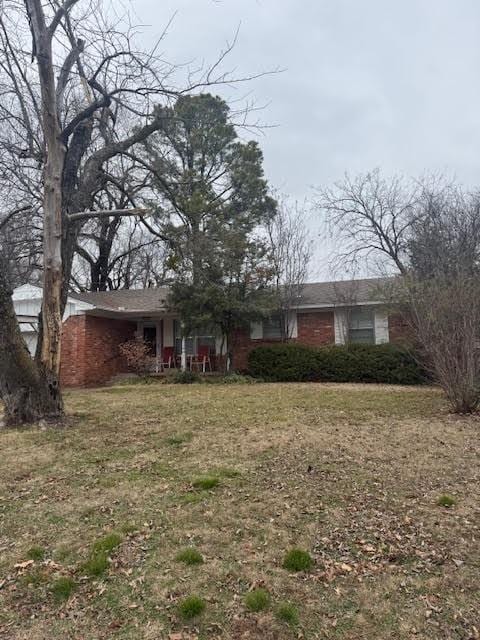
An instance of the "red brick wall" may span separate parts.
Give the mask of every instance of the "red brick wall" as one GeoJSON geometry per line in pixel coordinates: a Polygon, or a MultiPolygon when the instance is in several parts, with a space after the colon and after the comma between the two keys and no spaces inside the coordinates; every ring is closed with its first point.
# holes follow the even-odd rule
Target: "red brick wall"
{"type": "MultiPolygon", "coordinates": [[[[313,346],[320,346],[328,344],[334,344],[335,340],[334,327],[334,315],[333,311],[327,311],[325,312],[303,312],[297,314],[298,338],[290,341],[313,346]]],[[[235,337],[234,356],[234,369],[245,370],[248,366],[248,355],[251,350],[261,345],[278,343],[278,341],[258,340],[251,340],[249,331],[243,331],[237,333],[235,337]]]]}
{"type": "MultiPolygon", "coordinates": [[[[133,338],[136,326],[133,322],[83,315],[70,317],[64,324],[63,333],[61,368],[61,378],[63,386],[92,386],[108,382],[115,375],[129,370],[118,352],[119,344],[133,338]]],[[[298,338],[293,341],[312,346],[320,346],[335,343],[334,322],[334,311],[299,312],[297,316],[298,338]]],[[[249,352],[257,346],[277,342],[262,340],[251,340],[249,330],[236,333],[234,352],[234,369],[247,369],[249,352]]],[[[389,317],[389,329],[390,341],[399,343],[408,339],[408,327],[399,314],[389,317]]]]}
{"type": "Polygon", "coordinates": [[[126,364],[120,354],[118,348],[119,344],[133,338],[136,326],[133,322],[83,315],[68,318],[63,327],[61,366],[61,381],[64,386],[92,386],[108,382],[114,375],[127,371],[126,364]]]}
{"type": "Polygon", "coordinates": [[[406,321],[404,319],[399,313],[389,315],[389,341],[398,344],[412,341],[411,332],[406,321]]]}
{"type": "Polygon", "coordinates": [[[298,336],[298,342],[311,346],[321,346],[335,343],[334,316],[334,310],[322,312],[300,312],[297,314],[298,336]]]}
{"type": "Polygon", "coordinates": [[[252,340],[250,337],[250,333],[247,329],[243,331],[238,331],[234,337],[233,360],[234,358],[233,367],[236,370],[246,370],[248,367],[248,355],[251,350],[261,345],[278,343],[278,341],[258,340],[252,340]]]}

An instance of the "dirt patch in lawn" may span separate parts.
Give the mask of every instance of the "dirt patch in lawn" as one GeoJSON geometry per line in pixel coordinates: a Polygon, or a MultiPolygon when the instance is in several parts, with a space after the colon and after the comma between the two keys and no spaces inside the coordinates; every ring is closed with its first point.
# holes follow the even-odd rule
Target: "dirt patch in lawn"
{"type": "Polygon", "coordinates": [[[438,638],[468,640],[480,637],[480,491],[478,418],[452,418],[436,389],[354,385],[193,385],[186,387],[160,384],[128,386],[68,393],[67,404],[73,426],[68,429],[1,431],[0,499],[0,637],[12,639],[159,639],[174,640],[279,638],[406,639],[438,638]],[[294,547],[309,554],[314,563],[308,572],[284,569],[285,554],[294,547]],[[261,611],[250,611],[244,597],[256,588],[268,592],[261,611]],[[191,565],[176,558],[180,551],[192,548],[201,559],[191,565]]]}

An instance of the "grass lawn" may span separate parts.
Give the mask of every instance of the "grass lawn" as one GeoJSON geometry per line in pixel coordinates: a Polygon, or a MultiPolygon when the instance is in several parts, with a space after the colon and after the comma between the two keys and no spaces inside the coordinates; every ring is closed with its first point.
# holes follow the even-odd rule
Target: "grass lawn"
{"type": "Polygon", "coordinates": [[[155,384],[70,392],[66,399],[72,425],[65,429],[0,431],[0,637],[12,640],[96,640],[107,639],[150,640],[323,638],[328,639],[476,639],[480,632],[480,420],[449,416],[440,394],[433,389],[351,385],[175,385],[155,384]]]}

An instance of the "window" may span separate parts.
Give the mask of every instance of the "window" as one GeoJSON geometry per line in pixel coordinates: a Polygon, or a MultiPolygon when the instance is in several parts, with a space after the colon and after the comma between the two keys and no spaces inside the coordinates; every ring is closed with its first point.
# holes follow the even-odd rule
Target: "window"
{"type": "Polygon", "coordinates": [[[349,317],[349,326],[348,337],[350,343],[375,344],[374,311],[368,308],[357,307],[350,310],[349,317]]]}
{"type": "Polygon", "coordinates": [[[263,321],[263,338],[266,340],[281,340],[282,336],[281,318],[279,314],[276,314],[263,321]]]}
{"type": "MultiPolygon", "coordinates": [[[[175,347],[175,353],[179,355],[182,351],[182,337],[180,329],[180,323],[178,320],[174,320],[174,325],[175,347]]],[[[188,336],[185,338],[186,352],[187,355],[194,355],[194,336],[188,336]]]]}
{"type": "MultiPolygon", "coordinates": [[[[186,339],[186,355],[195,355],[198,351],[198,346],[208,346],[212,355],[214,355],[216,351],[216,339],[213,331],[211,327],[202,327],[196,330],[195,335],[187,336],[186,339]]],[[[180,323],[178,320],[174,320],[175,350],[176,354],[181,354],[182,348],[182,338],[180,328],[180,323]]]]}
{"type": "Polygon", "coordinates": [[[216,351],[216,340],[215,336],[211,335],[211,336],[206,335],[204,336],[197,336],[197,351],[199,347],[208,347],[210,355],[215,355],[216,351]]]}

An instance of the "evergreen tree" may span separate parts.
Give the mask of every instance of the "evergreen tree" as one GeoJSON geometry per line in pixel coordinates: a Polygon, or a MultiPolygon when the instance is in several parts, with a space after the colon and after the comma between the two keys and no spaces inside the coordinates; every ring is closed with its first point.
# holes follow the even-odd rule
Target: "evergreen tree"
{"type": "Polygon", "coordinates": [[[171,292],[170,303],[180,314],[185,334],[204,324],[216,325],[227,344],[228,362],[232,363],[232,342],[237,329],[247,326],[250,321],[269,313],[274,301],[268,290],[271,274],[267,262],[267,247],[260,231],[276,214],[276,201],[270,197],[262,166],[263,154],[255,141],[241,142],[230,119],[229,107],[221,98],[203,94],[180,97],[172,108],[163,110],[165,126],[145,144],[146,161],[153,172],[156,201],[156,224],[159,235],[170,239],[171,251],[170,266],[177,275],[171,292]]]}

